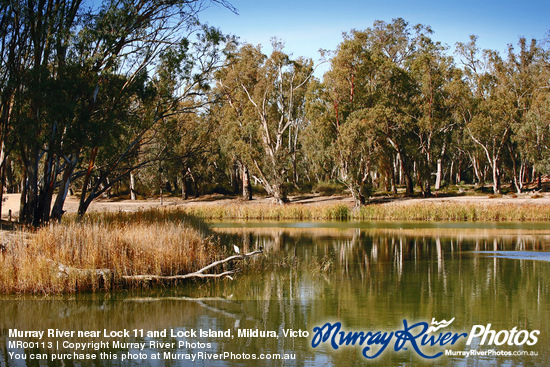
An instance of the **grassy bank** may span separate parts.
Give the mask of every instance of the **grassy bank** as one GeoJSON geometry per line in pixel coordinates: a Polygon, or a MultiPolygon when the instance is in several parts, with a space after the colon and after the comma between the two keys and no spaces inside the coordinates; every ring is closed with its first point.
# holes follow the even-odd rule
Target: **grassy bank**
{"type": "Polygon", "coordinates": [[[0,293],[28,293],[41,294],[66,293],[122,286],[121,277],[127,275],[149,274],[168,276],[193,272],[222,257],[225,251],[210,238],[206,237],[184,220],[185,214],[157,210],[136,213],[96,214],[87,217],[85,221],[79,222],[71,218],[63,223],[50,225],[33,232],[24,231],[6,234],[4,247],[0,256],[0,293]],[[98,273],[97,269],[105,269],[98,273]]]}
{"type": "Polygon", "coordinates": [[[202,205],[182,207],[181,210],[188,214],[209,220],[347,220],[368,221],[373,220],[406,221],[550,221],[550,206],[542,204],[492,204],[462,203],[423,203],[411,204],[370,204],[357,209],[343,204],[317,204],[311,205],[291,204],[286,206],[262,204],[255,205],[235,204],[219,206],[215,205],[202,205]]]}

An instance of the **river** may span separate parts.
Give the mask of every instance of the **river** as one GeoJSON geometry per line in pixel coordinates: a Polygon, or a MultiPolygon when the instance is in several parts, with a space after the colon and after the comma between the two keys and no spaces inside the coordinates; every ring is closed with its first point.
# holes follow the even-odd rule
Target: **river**
{"type": "Polygon", "coordinates": [[[489,365],[550,365],[550,224],[484,223],[368,223],[224,222],[211,225],[221,237],[221,245],[238,244],[242,253],[262,248],[264,253],[239,264],[243,271],[230,280],[192,282],[172,287],[154,287],[150,289],[52,297],[4,296],[0,301],[0,366],[180,366],[193,365],[216,366],[263,366],[438,365],[466,366],[489,365]],[[365,337],[347,345],[338,337],[322,338],[330,326],[345,332],[362,332],[365,337]],[[23,332],[43,332],[42,337],[19,334],[23,332]]]}

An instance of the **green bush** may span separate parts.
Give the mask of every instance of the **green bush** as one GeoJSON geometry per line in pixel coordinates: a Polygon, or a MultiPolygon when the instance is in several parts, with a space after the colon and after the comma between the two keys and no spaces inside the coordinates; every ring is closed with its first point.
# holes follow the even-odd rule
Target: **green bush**
{"type": "Polygon", "coordinates": [[[265,190],[263,186],[259,185],[251,185],[252,189],[252,193],[255,195],[265,196],[267,195],[267,191],[265,190]]]}
{"type": "Polygon", "coordinates": [[[337,183],[331,182],[318,182],[314,187],[312,192],[317,193],[324,196],[329,196],[339,194],[343,194],[345,191],[345,187],[342,185],[337,183]]]}

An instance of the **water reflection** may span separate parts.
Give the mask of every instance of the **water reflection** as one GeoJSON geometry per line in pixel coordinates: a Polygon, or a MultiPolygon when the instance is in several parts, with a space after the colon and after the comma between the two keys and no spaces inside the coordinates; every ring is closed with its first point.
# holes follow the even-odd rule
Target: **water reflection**
{"type": "MultiPolygon", "coordinates": [[[[338,366],[366,363],[358,348],[348,347],[333,351],[325,347],[310,349],[310,338],[259,338],[252,336],[237,337],[238,330],[273,330],[280,335],[285,330],[311,330],[327,321],[339,321],[349,330],[395,330],[402,327],[403,320],[424,321],[457,318],[451,326],[454,332],[469,332],[473,325],[492,323],[492,329],[541,330],[539,341],[535,347],[492,346],[491,349],[539,351],[538,357],[478,357],[474,358],[440,357],[438,365],[476,365],[482,363],[522,365],[547,365],[550,361],[550,317],[549,295],[550,263],[522,257],[503,258],[492,255],[518,253],[539,254],[550,249],[549,231],[545,228],[417,228],[406,225],[389,228],[313,228],[243,227],[217,228],[226,243],[238,243],[246,253],[260,247],[265,249],[264,257],[252,259],[235,281],[225,280],[208,283],[193,283],[170,288],[53,299],[8,298],[0,301],[1,313],[0,359],[5,366],[62,365],[51,361],[16,361],[9,359],[8,329],[41,330],[52,328],[63,330],[165,330],[211,329],[230,332],[235,338],[129,337],[129,341],[145,342],[147,356],[168,351],[182,355],[198,351],[296,354],[295,361],[262,361],[261,365],[292,365],[303,366],[327,364],[338,366]],[[154,340],[175,344],[173,348],[157,348],[149,343],[154,340]]],[[[388,350],[376,361],[383,364],[404,365],[424,363],[410,351],[395,352],[388,350]]],[[[258,361],[234,360],[230,361],[209,361],[206,365],[258,365],[258,361]]],[[[178,360],[156,362],[148,359],[150,365],[186,365],[194,362],[178,360]]],[[[102,361],[101,365],[138,365],[137,361],[122,362],[118,359],[102,361]]],[[[108,352],[120,356],[132,350],[109,347],[108,352]]],[[[86,365],[94,363],[65,361],[64,365],[86,365]]],[[[44,352],[44,348],[36,348],[26,353],[44,352]]],[[[457,350],[470,349],[462,343],[457,350]]]]}

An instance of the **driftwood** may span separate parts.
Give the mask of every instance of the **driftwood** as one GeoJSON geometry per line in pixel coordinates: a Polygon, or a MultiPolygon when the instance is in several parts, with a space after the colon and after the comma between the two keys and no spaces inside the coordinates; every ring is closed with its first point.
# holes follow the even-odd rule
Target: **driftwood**
{"type": "Polygon", "coordinates": [[[162,281],[179,280],[193,278],[216,278],[227,277],[231,279],[231,275],[241,270],[239,269],[226,271],[218,274],[204,273],[206,271],[212,268],[233,260],[241,260],[264,252],[261,250],[257,250],[252,252],[244,254],[234,255],[224,259],[214,262],[195,272],[181,275],[168,276],[152,275],[132,275],[122,276],[122,279],[129,281],[151,281],[153,280],[162,281]]]}
{"type": "Polygon", "coordinates": [[[57,276],[61,278],[67,278],[72,275],[76,275],[80,277],[84,277],[89,278],[96,276],[101,278],[106,283],[111,283],[113,275],[111,269],[81,269],[68,266],[58,262],[52,260],[48,260],[52,267],[58,271],[57,276]]]}

